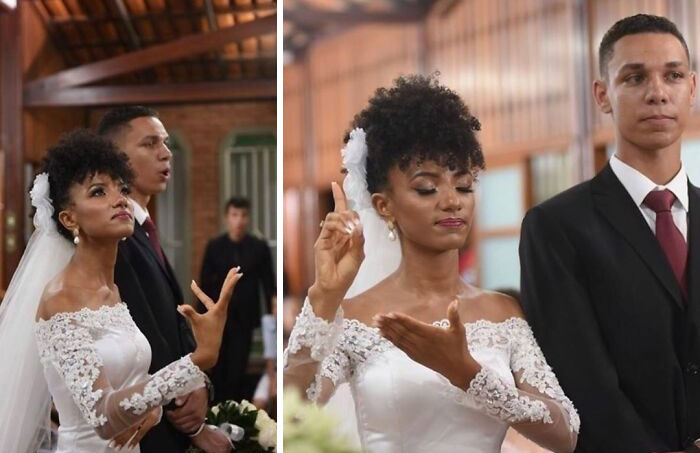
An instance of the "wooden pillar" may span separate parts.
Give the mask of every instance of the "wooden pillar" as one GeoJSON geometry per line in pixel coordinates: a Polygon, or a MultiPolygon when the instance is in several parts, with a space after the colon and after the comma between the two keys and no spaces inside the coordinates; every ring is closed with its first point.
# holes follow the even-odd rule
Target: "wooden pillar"
{"type": "Polygon", "coordinates": [[[315,280],[315,266],[313,254],[313,246],[319,232],[318,220],[319,216],[318,209],[318,190],[316,184],[316,154],[318,150],[315,145],[314,138],[314,128],[312,74],[309,53],[303,56],[303,81],[302,85],[303,95],[303,110],[304,120],[302,124],[304,128],[303,145],[303,170],[304,174],[301,195],[303,214],[300,216],[302,220],[301,228],[302,234],[301,247],[304,264],[302,270],[302,277],[304,293],[315,280]]]}
{"type": "Polygon", "coordinates": [[[23,2],[18,2],[17,8],[0,13],[0,150],[4,164],[2,170],[2,207],[0,211],[0,219],[2,219],[2,241],[0,245],[2,252],[2,270],[0,287],[5,288],[18,264],[24,248],[24,239],[23,235],[25,216],[24,204],[23,157],[22,87],[21,20],[20,10],[23,2]]]}

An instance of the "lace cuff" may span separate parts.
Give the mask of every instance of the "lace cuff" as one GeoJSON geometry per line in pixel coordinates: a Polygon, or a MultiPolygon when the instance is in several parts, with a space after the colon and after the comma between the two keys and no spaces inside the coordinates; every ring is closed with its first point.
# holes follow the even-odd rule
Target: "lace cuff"
{"type": "Polygon", "coordinates": [[[549,424],[553,423],[550,412],[544,402],[521,395],[516,387],[507,385],[493,372],[487,368],[482,368],[472,380],[466,393],[475,402],[477,406],[482,408],[490,415],[510,424],[526,422],[534,423],[539,422],[549,424]]]}
{"type": "Polygon", "coordinates": [[[289,340],[287,351],[285,353],[285,366],[287,365],[288,355],[298,353],[304,346],[310,349],[310,357],[315,361],[320,362],[332,352],[342,331],[343,310],[340,306],[336,313],[335,320],[331,322],[316,316],[307,296],[303,306],[301,312],[298,316],[289,340]]]}
{"type": "Polygon", "coordinates": [[[135,392],[120,401],[119,405],[123,410],[132,412],[136,415],[141,415],[154,406],[164,404],[178,396],[187,394],[205,385],[204,374],[192,361],[189,354],[157,371],[145,385],[142,393],[135,392]]]}
{"type": "Polygon", "coordinates": [[[306,390],[307,397],[311,400],[317,402],[321,400],[325,381],[321,374],[327,359],[337,353],[337,349],[343,332],[343,310],[339,306],[333,323],[315,315],[312,307],[307,296],[290,336],[288,346],[283,355],[284,379],[285,385],[293,385],[302,391],[306,390]]]}

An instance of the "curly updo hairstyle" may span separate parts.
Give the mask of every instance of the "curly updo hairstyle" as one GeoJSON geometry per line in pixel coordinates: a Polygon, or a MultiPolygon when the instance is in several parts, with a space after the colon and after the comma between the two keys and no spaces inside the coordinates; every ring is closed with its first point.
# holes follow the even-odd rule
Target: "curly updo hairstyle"
{"type": "Polygon", "coordinates": [[[121,180],[129,186],[133,180],[134,176],[127,155],[119,151],[111,141],[84,129],[78,129],[62,137],[57,144],[50,147],[42,163],[42,172],[48,173],[49,185],[49,194],[54,211],[52,216],[60,234],[70,240],[74,239],[72,233],[62,225],[58,219],[58,214],[70,205],[69,189],[74,184],[82,184],[86,179],[98,174],[105,174],[116,180],[121,180]]]}
{"type": "MultiPolygon", "coordinates": [[[[477,171],[484,168],[485,164],[481,148],[475,134],[481,128],[478,119],[472,116],[468,108],[455,92],[437,82],[437,74],[429,76],[413,75],[398,77],[391,88],[378,88],[369,102],[369,106],[354,117],[351,128],[361,128],[365,130],[368,150],[367,163],[367,180],[369,193],[376,193],[386,188],[389,170],[396,165],[404,172],[412,162],[418,164],[429,159],[451,170],[477,171]]],[[[349,131],[345,137],[345,142],[349,141],[349,131]]]]}

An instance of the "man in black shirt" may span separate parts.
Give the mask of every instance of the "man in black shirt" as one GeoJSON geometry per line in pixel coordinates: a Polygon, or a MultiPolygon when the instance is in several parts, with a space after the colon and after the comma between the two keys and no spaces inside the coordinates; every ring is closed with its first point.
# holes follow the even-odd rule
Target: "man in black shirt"
{"type": "Polygon", "coordinates": [[[203,291],[210,296],[219,294],[222,285],[228,270],[239,265],[243,276],[238,283],[229,308],[229,317],[224,333],[218,362],[212,373],[212,381],[216,389],[215,401],[250,399],[251,395],[244,387],[244,379],[250,353],[253,330],[261,325],[261,298],[260,289],[262,288],[267,312],[271,311],[271,300],[275,290],[275,281],[270,250],[266,242],[248,233],[250,206],[248,199],[234,197],[227,202],[225,212],[226,233],[210,241],[207,245],[203,261],[200,280],[203,291]]]}

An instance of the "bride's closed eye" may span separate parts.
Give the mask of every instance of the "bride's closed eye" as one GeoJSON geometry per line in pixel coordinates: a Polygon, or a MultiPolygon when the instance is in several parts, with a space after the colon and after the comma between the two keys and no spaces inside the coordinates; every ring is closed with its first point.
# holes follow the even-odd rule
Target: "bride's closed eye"
{"type": "Polygon", "coordinates": [[[436,193],[436,188],[432,187],[417,187],[413,189],[418,193],[418,194],[423,196],[432,194],[436,193]]]}

